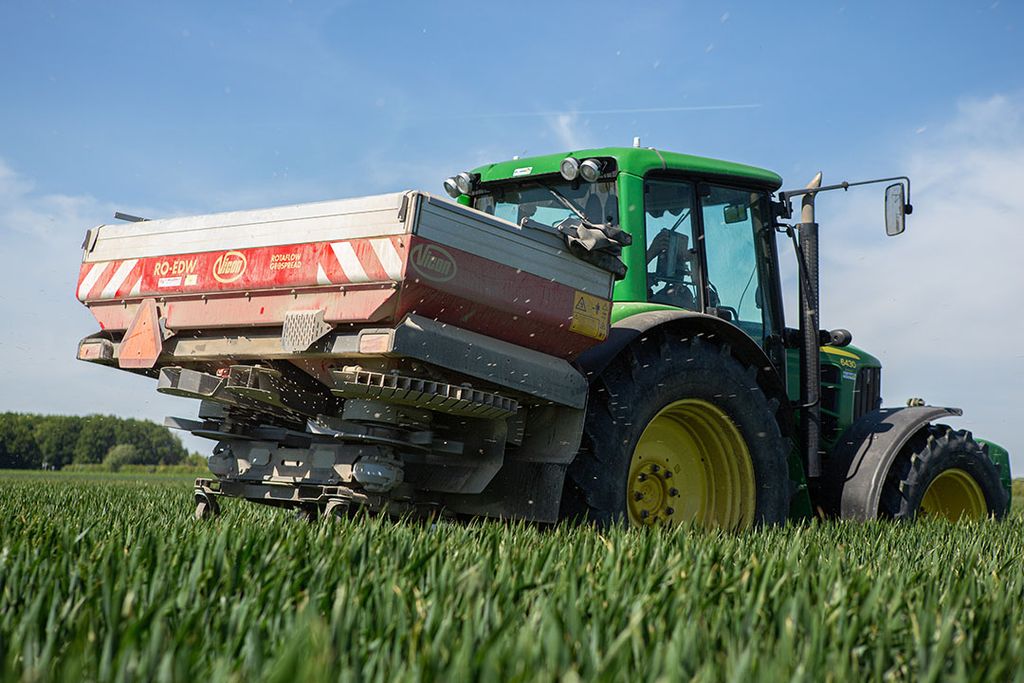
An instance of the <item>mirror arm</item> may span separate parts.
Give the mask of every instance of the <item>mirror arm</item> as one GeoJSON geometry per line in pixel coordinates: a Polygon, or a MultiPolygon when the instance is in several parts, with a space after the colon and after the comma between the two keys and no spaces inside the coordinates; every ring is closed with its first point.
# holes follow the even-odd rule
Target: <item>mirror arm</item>
{"type": "Polygon", "coordinates": [[[789,201],[794,197],[811,194],[816,195],[817,193],[840,189],[847,190],[851,187],[895,181],[903,182],[906,186],[906,201],[904,207],[904,214],[911,214],[913,210],[911,202],[911,196],[910,179],[906,176],[891,177],[852,182],[845,181],[837,184],[829,185],[816,188],[803,188],[779,192],[779,196],[780,202],[788,205],[789,201]]]}

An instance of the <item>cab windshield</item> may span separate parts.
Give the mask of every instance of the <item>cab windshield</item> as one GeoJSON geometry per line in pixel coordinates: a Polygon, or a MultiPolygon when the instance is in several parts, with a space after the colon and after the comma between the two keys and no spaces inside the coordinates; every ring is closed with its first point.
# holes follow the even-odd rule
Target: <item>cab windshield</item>
{"type": "Polygon", "coordinates": [[[476,209],[522,226],[532,222],[553,228],[566,219],[576,217],[576,211],[585,216],[589,223],[618,225],[618,203],[614,181],[592,183],[575,181],[569,182],[558,176],[557,180],[544,181],[536,180],[498,185],[475,197],[473,205],[476,209]],[[577,211],[572,210],[566,206],[566,201],[577,211]]]}

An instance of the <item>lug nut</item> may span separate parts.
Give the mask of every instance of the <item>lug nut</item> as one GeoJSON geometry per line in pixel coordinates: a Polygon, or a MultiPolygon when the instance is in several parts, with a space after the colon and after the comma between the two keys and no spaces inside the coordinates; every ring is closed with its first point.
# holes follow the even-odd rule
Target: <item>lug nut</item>
{"type": "Polygon", "coordinates": [[[646,520],[649,516],[649,511],[647,510],[642,510],[641,513],[641,518],[646,520]]]}
{"type": "Polygon", "coordinates": [[[664,474],[664,478],[666,479],[671,478],[672,474],[671,470],[667,469],[666,469],[664,474]]]}
{"type": "Polygon", "coordinates": [[[674,513],[674,508],[670,507],[668,507],[665,512],[667,516],[672,516],[674,513]]]}
{"type": "Polygon", "coordinates": [[[647,480],[647,476],[645,473],[641,472],[638,476],[638,480],[642,482],[647,480]]]}
{"type": "Polygon", "coordinates": [[[634,495],[634,499],[635,501],[639,501],[643,499],[645,495],[641,492],[635,492],[634,495]]]}
{"type": "Polygon", "coordinates": [[[656,464],[652,464],[651,469],[652,473],[657,473],[660,469],[660,467],[656,464]]]}
{"type": "Polygon", "coordinates": [[[679,491],[675,488],[671,488],[669,491],[669,495],[672,497],[678,496],[679,491]]]}

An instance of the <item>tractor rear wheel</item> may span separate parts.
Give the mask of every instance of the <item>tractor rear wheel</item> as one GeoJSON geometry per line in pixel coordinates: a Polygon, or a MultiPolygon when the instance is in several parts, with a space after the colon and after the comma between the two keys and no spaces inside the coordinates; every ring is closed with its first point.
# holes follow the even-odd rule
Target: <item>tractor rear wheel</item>
{"type": "Polygon", "coordinates": [[[775,417],[778,401],[770,401],[757,382],[757,368],[744,366],[725,345],[715,344],[700,336],[680,339],[657,330],[630,346],[592,382],[582,447],[568,470],[562,506],[562,517],[586,518],[602,526],[618,522],[646,525],[692,523],[709,528],[741,529],[758,524],[783,522],[788,514],[790,486],[787,464],[789,441],[783,438],[775,417]]]}
{"type": "Polygon", "coordinates": [[[914,436],[901,451],[891,467],[882,492],[879,512],[882,517],[905,520],[921,517],[939,517],[955,521],[962,519],[1005,518],[1009,508],[1009,497],[1002,485],[996,467],[970,433],[962,430],[956,431],[945,425],[930,425],[914,436]]]}

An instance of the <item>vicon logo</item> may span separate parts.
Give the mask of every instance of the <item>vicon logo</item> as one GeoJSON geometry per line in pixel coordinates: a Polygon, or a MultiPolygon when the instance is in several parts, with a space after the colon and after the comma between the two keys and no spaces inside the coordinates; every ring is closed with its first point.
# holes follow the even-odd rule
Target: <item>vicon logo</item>
{"type": "Polygon", "coordinates": [[[429,245],[419,244],[413,248],[410,255],[413,267],[422,276],[432,281],[443,282],[451,280],[456,274],[457,269],[455,260],[447,251],[436,245],[429,245]]]}
{"type": "Polygon", "coordinates": [[[227,283],[232,282],[240,278],[245,271],[247,263],[245,255],[236,251],[228,251],[217,258],[213,266],[213,275],[216,280],[222,283],[227,283]]]}

